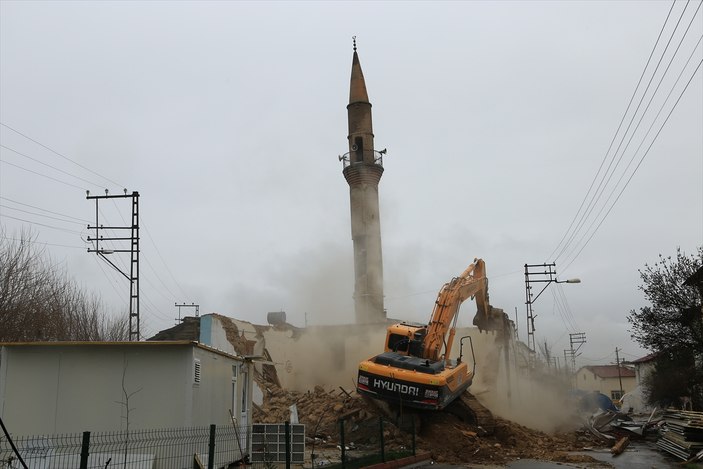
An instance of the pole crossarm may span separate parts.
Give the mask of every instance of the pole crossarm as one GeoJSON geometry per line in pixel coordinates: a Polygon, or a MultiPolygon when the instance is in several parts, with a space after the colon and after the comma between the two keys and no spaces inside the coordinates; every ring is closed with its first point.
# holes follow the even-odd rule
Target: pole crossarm
{"type": "Polygon", "coordinates": [[[179,324],[182,321],[181,316],[181,308],[193,308],[195,311],[195,317],[199,317],[199,309],[200,305],[195,303],[187,304],[185,302],[181,304],[177,303],[174,303],[175,307],[178,308],[178,318],[176,319],[177,323],[175,324],[179,324]]]}

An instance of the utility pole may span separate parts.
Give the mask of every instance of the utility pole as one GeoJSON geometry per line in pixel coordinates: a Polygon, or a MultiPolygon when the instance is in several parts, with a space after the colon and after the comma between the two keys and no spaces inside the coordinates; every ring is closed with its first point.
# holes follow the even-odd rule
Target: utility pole
{"type": "Polygon", "coordinates": [[[176,324],[180,323],[182,319],[181,318],[181,308],[194,308],[195,312],[195,317],[199,317],[199,307],[200,305],[194,303],[188,304],[185,303],[185,302],[181,304],[175,303],[175,307],[179,308],[178,309],[178,318],[176,319],[177,323],[176,324]]]}
{"type": "Polygon", "coordinates": [[[575,359],[578,351],[585,342],[586,344],[586,339],[585,332],[579,332],[575,333],[569,333],[570,342],[570,346],[572,362],[572,368],[575,372],[575,359]],[[579,345],[575,350],[574,345],[579,345]]]}
{"type": "Polygon", "coordinates": [[[624,395],[622,384],[621,374],[619,358],[619,351],[617,347],[615,348],[616,358],[616,364],[618,372],[618,376],[620,389],[620,398],[622,398],[623,393],[624,395]]]}
{"type": "Polygon", "coordinates": [[[135,191],[128,195],[126,188],[123,195],[109,195],[106,188],[105,195],[91,196],[89,191],[86,191],[87,199],[95,199],[95,226],[87,225],[88,230],[95,230],[95,237],[88,236],[87,240],[94,243],[94,248],[87,251],[94,252],[101,258],[126,278],[130,283],[129,322],[129,341],[136,341],[140,340],[139,259],[139,213],[138,209],[139,193],[135,191]],[[130,226],[105,226],[99,223],[99,200],[116,198],[132,198],[132,213],[130,226]],[[110,254],[128,252],[131,256],[129,274],[122,270],[105,256],[110,254]],[[130,249],[113,249],[104,245],[105,241],[125,242],[130,241],[130,249]],[[130,236],[103,236],[103,230],[130,230],[130,236]]]}
{"type": "Polygon", "coordinates": [[[568,378],[569,385],[573,388],[575,387],[576,372],[575,367],[575,353],[573,349],[564,349],[564,365],[565,377],[568,378]],[[571,361],[571,369],[569,369],[569,361],[571,361]]]}
{"type": "Polygon", "coordinates": [[[544,264],[524,264],[525,274],[525,278],[527,321],[528,347],[534,354],[536,348],[534,333],[535,329],[534,320],[537,317],[533,311],[532,305],[551,283],[580,283],[580,279],[576,278],[563,281],[558,281],[555,263],[544,264]],[[544,287],[534,297],[532,293],[532,283],[545,283],[544,287]]]}
{"type": "Polygon", "coordinates": [[[556,370],[557,369],[556,362],[556,358],[558,357],[553,356],[552,351],[549,346],[547,340],[545,340],[544,343],[542,351],[543,352],[548,369],[551,369],[552,367],[556,370]]]}
{"type": "Polygon", "coordinates": [[[564,349],[564,366],[565,372],[569,373],[569,368],[568,364],[569,362],[566,355],[574,353],[573,352],[573,351],[569,349],[564,349]]]}

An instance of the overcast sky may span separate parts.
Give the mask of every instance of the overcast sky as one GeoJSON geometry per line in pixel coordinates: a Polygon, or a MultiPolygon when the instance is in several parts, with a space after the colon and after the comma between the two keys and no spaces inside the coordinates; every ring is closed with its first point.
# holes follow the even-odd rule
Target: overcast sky
{"type": "MultiPolygon", "coordinates": [[[[23,2],[0,1],[0,222],[5,237],[17,237],[21,228],[30,228],[44,248],[83,288],[99,294],[114,315],[128,308],[129,282],[86,250],[87,224],[94,224],[95,208],[84,192],[118,194],[124,189],[140,192],[142,333],[147,336],[173,325],[178,312],[173,303],[198,303],[202,314],[213,312],[265,324],[267,312],[283,310],[294,325],[353,322],[353,273],[348,190],[337,155],[348,152],[346,113],[352,52],[351,36],[356,36],[373,112],[376,149],[388,148],[379,188],[386,303],[389,317],[427,322],[439,287],[479,256],[486,260],[492,304],[518,318],[520,338],[526,338],[524,264],[556,261],[559,278],[580,277],[581,285],[551,285],[535,303],[537,342],[547,341],[559,357],[569,345],[569,332],[587,333],[579,364],[610,363],[618,346],[627,360],[647,353],[630,340],[626,315],[644,305],[638,269],[679,248],[690,254],[703,243],[703,80],[700,68],[703,22],[700,1],[677,1],[619,134],[615,134],[672,5],[670,1],[570,2],[69,2],[23,2]],[[605,191],[563,253],[559,245],[593,182],[605,191]],[[679,24],[628,133],[624,133],[680,16],[679,24]],[[681,96],[665,127],[661,124],[681,96]]],[[[128,199],[101,203],[101,223],[112,226],[129,223],[131,206],[128,199]]],[[[469,325],[476,307],[466,304],[458,324],[469,325]]],[[[112,260],[127,270],[129,256],[114,254],[112,260]]]]}

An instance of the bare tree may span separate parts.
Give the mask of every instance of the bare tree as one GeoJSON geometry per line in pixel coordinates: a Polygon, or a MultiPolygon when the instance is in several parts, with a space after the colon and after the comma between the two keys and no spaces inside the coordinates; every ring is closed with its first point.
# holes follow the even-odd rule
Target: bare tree
{"type": "Polygon", "coordinates": [[[82,340],[87,341],[106,340],[115,341],[128,339],[126,313],[116,320],[104,312],[99,298],[80,289],[65,270],[61,270],[50,258],[46,252],[34,243],[35,236],[24,230],[16,240],[5,236],[0,231],[0,341],[82,340]]]}

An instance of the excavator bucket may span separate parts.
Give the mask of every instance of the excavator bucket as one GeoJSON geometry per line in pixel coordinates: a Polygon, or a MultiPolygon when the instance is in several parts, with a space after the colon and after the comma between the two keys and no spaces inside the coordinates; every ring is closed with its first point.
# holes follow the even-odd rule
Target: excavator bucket
{"type": "Polygon", "coordinates": [[[491,331],[504,332],[511,322],[506,313],[502,309],[493,307],[488,304],[484,311],[479,310],[473,319],[473,324],[478,327],[481,332],[486,331],[491,331]]]}

